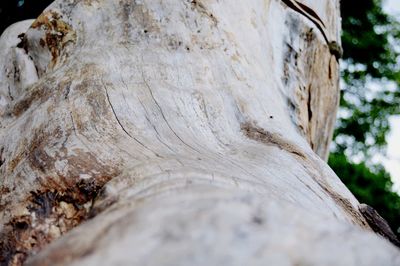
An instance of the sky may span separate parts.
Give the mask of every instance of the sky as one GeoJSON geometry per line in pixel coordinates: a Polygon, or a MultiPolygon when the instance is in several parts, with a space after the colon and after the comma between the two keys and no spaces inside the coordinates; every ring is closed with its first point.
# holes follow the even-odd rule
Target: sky
{"type": "Polygon", "coordinates": [[[382,161],[385,167],[390,173],[392,177],[394,184],[394,189],[398,192],[400,192],[400,116],[394,116],[390,118],[390,123],[392,127],[390,132],[388,136],[388,141],[387,158],[382,161]]]}
{"type": "Polygon", "coordinates": [[[394,15],[400,16],[400,1],[398,0],[385,0],[384,3],[384,10],[388,13],[394,15]]]}
{"type": "MultiPolygon", "coordinates": [[[[391,130],[388,136],[388,141],[387,158],[382,161],[386,169],[390,172],[392,179],[394,183],[394,188],[399,194],[400,190],[400,115],[398,116],[394,116],[390,118],[391,130]]],[[[384,3],[384,11],[396,17],[400,22],[400,0],[386,0],[384,3]]]]}

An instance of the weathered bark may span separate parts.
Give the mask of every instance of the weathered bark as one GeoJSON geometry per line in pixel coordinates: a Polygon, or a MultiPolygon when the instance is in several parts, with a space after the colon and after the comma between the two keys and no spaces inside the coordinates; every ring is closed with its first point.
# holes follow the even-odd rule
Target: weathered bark
{"type": "Polygon", "coordinates": [[[36,21],[22,22],[10,27],[0,39],[1,185],[1,254],[3,262],[18,265],[27,259],[28,265],[353,265],[399,265],[400,259],[397,248],[373,233],[358,210],[358,202],[325,163],[338,101],[338,53],[330,44],[340,41],[338,0],[253,0],[249,1],[125,0],[56,0],[36,21]]]}

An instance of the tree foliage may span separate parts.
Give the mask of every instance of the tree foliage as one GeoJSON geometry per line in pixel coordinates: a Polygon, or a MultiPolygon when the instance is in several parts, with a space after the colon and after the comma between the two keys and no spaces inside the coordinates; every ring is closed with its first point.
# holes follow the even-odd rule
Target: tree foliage
{"type": "Polygon", "coordinates": [[[391,190],[393,184],[391,180],[390,175],[381,165],[372,170],[364,162],[357,164],[352,162],[343,154],[334,153],[330,155],[329,164],[334,171],[339,174],[341,179],[360,202],[362,202],[372,206],[379,211],[382,216],[387,220],[394,230],[395,229],[400,228],[400,199],[399,195],[391,190]]]}
{"type": "Polygon", "coordinates": [[[382,1],[370,0],[356,0],[354,1],[342,1],[341,6],[343,30],[342,40],[344,51],[344,60],[342,68],[343,88],[341,96],[341,107],[337,129],[334,137],[337,151],[345,152],[350,156],[356,155],[368,162],[376,152],[383,152],[386,144],[386,135],[390,129],[388,119],[392,115],[400,113],[400,100],[398,86],[400,82],[400,71],[398,60],[400,43],[398,27],[399,23],[382,11],[382,1]]]}
{"type": "Polygon", "coordinates": [[[372,0],[341,1],[342,22],[343,28],[342,42],[344,50],[344,58],[342,66],[342,89],[338,123],[334,138],[334,152],[330,155],[329,164],[351,191],[359,200],[372,206],[380,212],[388,221],[394,230],[400,228],[400,198],[398,194],[392,191],[393,184],[389,175],[381,165],[372,163],[373,156],[378,153],[385,154],[386,136],[390,128],[388,119],[391,115],[400,114],[400,93],[398,87],[400,83],[399,52],[400,42],[399,23],[382,10],[382,1],[372,0]],[[358,159],[362,163],[354,163],[354,158],[358,159]]]}

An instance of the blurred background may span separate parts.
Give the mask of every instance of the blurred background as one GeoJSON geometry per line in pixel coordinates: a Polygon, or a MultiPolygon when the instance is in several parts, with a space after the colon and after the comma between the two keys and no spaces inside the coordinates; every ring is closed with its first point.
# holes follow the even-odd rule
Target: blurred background
{"type": "Polygon", "coordinates": [[[344,57],[341,63],[341,92],[340,108],[329,161],[331,167],[359,200],[372,206],[388,221],[394,231],[399,235],[400,218],[400,143],[400,42],[400,0],[341,0],[342,24],[342,43],[344,51],[344,57]]]}
{"type": "MultiPolygon", "coordinates": [[[[343,31],[342,36],[342,43],[344,51],[344,57],[341,63],[342,78],[341,83],[342,92],[337,124],[329,159],[329,164],[337,174],[359,200],[372,206],[388,221],[395,232],[400,233],[400,85],[400,0],[341,0],[341,7],[343,31]]],[[[8,25],[21,20],[37,17],[45,7],[53,1],[50,0],[3,0],[0,4],[0,34],[8,25]]]]}

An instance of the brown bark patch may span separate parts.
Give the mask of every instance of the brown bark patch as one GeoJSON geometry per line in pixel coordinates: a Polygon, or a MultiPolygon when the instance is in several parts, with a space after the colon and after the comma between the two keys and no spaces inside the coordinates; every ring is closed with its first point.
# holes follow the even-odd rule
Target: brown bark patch
{"type": "Polygon", "coordinates": [[[84,206],[76,202],[72,191],[64,191],[46,190],[44,191],[31,191],[31,194],[27,200],[28,202],[26,207],[30,214],[22,216],[15,217],[5,225],[1,234],[0,251],[0,261],[2,265],[21,265],[28,256],[36,253],[50,242],[82,222],[85,218],[87,211],[84,206]]]}
{"type": "MultiPolygon", "coordinates": [[[[17,206],[4,206],[14,215],[4,226],[0,234],[0,265],[21,265],[28,256],[35,254],[48,244],[89,218],[94,216],[94,212],[91,212],[93,201],[107,182],[120,173],[117,167],[100,161],[96,155],[81,149],[74,149],[69,156],[66,152],[65,143],[70,134],[63,131],[59,127],[49,133],[39,130],[35,132],[28,145],[21,146],[22,151],[12,160],[13,164],[8,166],[16,167],[19,161],[26,160],[32,170],[38,173],[37,181],[27,197],[19,202],[17,206]],[[57,161],[67,161],[68,168],[64,174],[58,171],[55,165],[57,161]],[[58,151],[50,155],[46,148],[59,146],[58,151]],[[13,207],[24,211],[13,212],[13,207]]],[[[7,202],[3,198],[2,203],[7,202]]]]}
{"type": "Polygon", "coordinates": [[[292,144],[277,133],[272,133],[265,130],[264,129],[252,124],[253,123],[246,122],[241,125],[241,129],[245,136],[256,141],[263,143],[267,145],[275,146],[290,153],[291,153],[303,158],[306,158],[302,151],[293,144],[292,144]]]}
{"type": "MultiPolygon", "coordinates": [[[[64,184],[47,177],[47,182],[43,184],[39,190],[31,191],[25,202],[24,206],[30,215],[23,215],[15,217],[5,225],[0,235],[0,265],[22,265],[28,256],[35,254],[48,244],[89,218],[89,214],[93,200],[102,188],[106,182],[110,180],[113,176],[102,176],[97,178],[87,179],[80,179],[73,184],[64,184]]],[[[64,181],[69,179],[63,178],[64,181]]],[[[92,212],[90,216],[94,216],[92,212]]]]}
{"type": "Polygon", "coordinates": [[[51,95],[51,90],[46,87],[39,86],[39,87],[34,88],[21,100],[15,103],[11,110],[11,115],[18,116],[19,116],[31,107],[33,103],[40,100],[41,103],[45,102],[51,95]]]}
{"type": "Polygon", "coordinates": [[[69,24],[62,20],[61,15],[54,11],[48,11],[42,13],[34,22],[30,28],[38,28],[44,30],[45,34],[44,38],[40,39],[40,46],[47,46],[52,56],[52,65],[54,66],[58,59],[62,51],[66,44],[71,42],[75,43],[76,39],[76,33],[69,24]]]}

